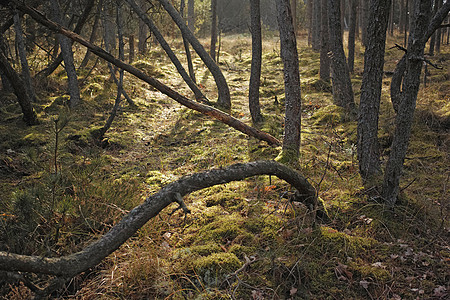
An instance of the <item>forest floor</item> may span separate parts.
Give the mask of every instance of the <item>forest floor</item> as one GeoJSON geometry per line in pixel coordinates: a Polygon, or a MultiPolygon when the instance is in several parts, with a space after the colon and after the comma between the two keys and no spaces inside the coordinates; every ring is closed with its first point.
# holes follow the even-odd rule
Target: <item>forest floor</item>
{"type": "MultiPolygon", "coordinates": [[[[330,85],[318,80],[319,54],[308,48],[302,36],[299,46],[303,106],[301,158],[296,168],[316,187],[329,213],[330,221],[321,224],[315,223],[313,215],[303,204],[289,200],[290,187],[278,178],[261,176],[217,186],[193,193],[184,199],[192,214],[169,208],[150,221],[132,238],[96,267],[72,279],[63,291],[53,294],[52,298],[69,299],[444,299],[450,294],[449,195],[450,111],[450,46],[443,45],[441,53],[430,59],[443,66],[442,70],[428,68],[429,73],[427,87],[421,86],[412,136],[401,185],[401,200],[392,212],[374,198],[375,192],[362,189],[356,157],[356,121],[344,116],[341,110],[333,105],[330,85]]],[[[0,249],[18,253],[52,256],[65,255],[81,249],[104,233],[126,213],[164,185],[186,175],[239,162],[275,159],[280,150],[180,105],[126,73],[124,88],[138,106],[133,108],[124,101],[119,114],[101,144],[93,140],[92,133],[104,124],[113,105],[116,89],[104,63],[99,61],[82,85],[82,104],[70,112],[65,105],[65,72],[61,67],[44,82],[38,82],[39,103],[35,103],[41,125],[25,127],[13,95],[0,94],[0,249]]],[[[232,115],[247,124],[251,124],[247,98],[251,59],[251,41],[248,36],[234,35],[223,38],[219,60],[232,94],[232,115]]],[[[259,128],[282,140],[284,113],[283,67],[279,54],[279,41],[274,36],[264,41],[261,95],[261,104],[264,121],[259,128]]],[[[185,95],[193,96],[161,50],[153,48],[146,56],[134,61],[134,65],[185,95]]],[[[384,79],[379,131],[383,165],[388,157],[395,116],[388,97],[390,78],[388,74],[384,79]]],[[[194,62],[198,82],[206,95],[214,101],[217,95],[213,78],[197,57],[194,62]]],[[[24,285],[0,283],[0,299],[28,299],[32,293],[24,285]]],[[[358,46],[352,83],[358,101],[363,67],[363,48],[358,46]]],[[[387,49],[385,71],[392,71],[402,53],[395,49],[387,49]]],[[[46,60],[38,53],[31,63],[36,70],[45,65],[46,60]]],[[[79,70],[80,79],[88,74],[88,70],[79,70]]],[[[174,48],[181,49],[181,42],[174,41],[174,48]]],[[[31,277],[37,282],[44,282],[46,278],[31,277]]],[[[81,61],[84,51],[80,49],[77,59],[81,61]]],[[[395,45],[392,37],[386,47],[395,45]]],[[[181,59],[183,51],[176,51],[181,59]]]]}

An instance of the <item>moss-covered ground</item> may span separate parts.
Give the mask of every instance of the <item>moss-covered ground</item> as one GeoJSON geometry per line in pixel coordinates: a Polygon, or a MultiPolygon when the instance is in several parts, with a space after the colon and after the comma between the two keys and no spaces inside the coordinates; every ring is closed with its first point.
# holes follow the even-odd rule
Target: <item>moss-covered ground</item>
{"type": "MultiPolygon", "coordinates": [[[[429,68],[428,85],[421,88],[411,142],[401,183],[401,200],[392,212],[373,199],[374,191],[363,191],[356,161],[356,122],[333,105],[330,85],[318,79],[319,54],[308,48],[303,34],[298,44],[303,105],[301,159],[295,166],[317,189],[330,215],[330,220],[323,224],[314,222],[314,216],[303,203],[289,202],[290,186],[274,177],[260,176],[209,188],[186,196],[185,201],[192,213],[186,216],[170,207],[139,230],[137,234],[95,268],[76,277],[51,297],[67,299],[444,299],[450,291],[450,256],[448,222],[449,198],[450,47],[443,44],[441,53],[432,58],[443,66],[442,70],[429,68]]],[[[280,150],[180,105],[127,74],[125,78],[125,89],[138,106],[132,108],[124,101],[117,117],[102,141],[94,141],[95,130],[103,126],[113,105],[116,89],[103,62],[99,62],[81,86],[83,104],[70,112],[66,106],[64,72],[61,67],[47,81],[38,83],[39,102],[34,104],[42,124],[32,127],[24,126],[14,95],[2,94],[0,100],[0,250],[36,255],[59,256],[79,250],[105,232],[132,208],[166,184],[188,174],[241,162],[276,158],[280,150]]],[[[233,107],[230,114],[247,124],[251,123],[247,99],[251,57],[251,42],[248,36],[236,35],[224,37],[219,62],[230,87],[233,107]]],[[[265,121],[258,127],[282,140],[283,131],[284,94],[282,64],[279,54],[279,40],[272,38],[264,42],[260,105],[265,121]]],[[[134,65],[185,95],[193,97],[161,50],[154,47],[148,55],[139,57],[134,65]]],[[[390,77],[384,77],[379,136],[383,150],[383,165],[388,156],[395,116],[388,97],[390,77]]],[[[198,57],[193,58],[198,82],[209,99],[215,101],[217,94],[213,79],[198,57]]],[[[0,297],[7,299],[28,299],[32,293],[22,285],[0,284],[0,297]]],[[[363,48],[358,45],[352,82],[357,101],[362,78],[363,48]]],[[[386,55],[386,71],[392,71],[401,54],[398,50],[388,49],[386,55]]],[[[82,79],[89,72],[81,70],[79,75],[82,79]]],[[[180,58],[184,58],[183,51],[175,51],[180,58]]],[[[387,47],[392,46],[395,40],[391,37],[387,47]]],[[[181,49],[181,41],[173,43],[181,49]]]]}

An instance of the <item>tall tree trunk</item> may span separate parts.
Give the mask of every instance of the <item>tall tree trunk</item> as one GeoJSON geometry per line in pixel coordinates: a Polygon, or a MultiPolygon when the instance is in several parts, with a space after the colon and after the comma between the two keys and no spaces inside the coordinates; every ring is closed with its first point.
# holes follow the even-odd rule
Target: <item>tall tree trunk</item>
{"type": "Polygon", "coordinates": [[[252,53],[251,72],[249,86],[249,107],[252,118],[252,122],[255,124],[261,121],[262,117],[260,109],[259,97],[260,79],[261,74],[262,52],[261,22],[260,13],[260,0],[250,0],[251,27],[252,41],[252,53]]]}
{"type": "Polygon", "coordinates": [[[308,32],[308,46],[310,46],[312,45],[313,19],[313,0],[304,0],[307,1],[307,12],[308,32]]]}
{"type": "Polygon", "coordinates": [[[195,31],[195,13],[194,4],[194,0],[188,0],[188,15],[187,19],[188,21],[187,23],[188,27],[193,34],[195,31]]]}
{"type": "Polygon", "coordinates": [[[399,33],[400,33],[404,32],[405,20],[404,15],[405,17],[405,0],[400,0],[399,15],[399,33]]]}
{"type": "Polygon", "coordinates": [[[394,28],[394,22],[395,4],[395,0],[391,0],[391,6],[389,16],[388,30],[390,35],[393,36],[394,28]]]}
{"type": "Polygon", "coordinates": [[[368,25],[369,9],[369,0],[361,0],[360,10],[361,12],[361,21],[360,26],[361,24],[361,31],[362,43],[365,47],[367,43],[367,29],[368,25]]]}
{"type": "MultiPolygon", "coordinates": [[[[431,56],[435,55],[434,54],[436,43],[436,38],[437,32],[435,32],[432,36],[430,40],[429,47],[429,53],[427,53],[431,56]]],[[[438,3],[441,1],[439,0],[434,0],[433,10],[433,14],[437,14],[436,13],[438,9],[438,3]]]]}
{"type": "Polygon", "coordinates": [[[351,4],[350,11],[349,30],[348,39],[348,64],[349,70],[352,74],[354,71],[354,66],[355,46],[356,26],[358,3],[359,0],[350,0],[351,4]]]}
{"type": "Polygon", "coordinates": [[[415,12],[411,28],[410,37],[406,54],[404,55],[405,69],[399,107],[395,122],[395,130],[390,153],[386,168],[383,185],[382,196],[388,205],[392,206],[396,203],[399,191],[399,185],[410,137],[417,97],[420,84],[420,78],[426,42],[447,16],[450,10],[450,1],[448,1],[437,11],[430,23],[431,7],[432,0],[422,0],[416,2],[415,12]]]}
{"type": "Polygon", "coordinates": [[[276,0],[278,25],[280,33],[281,55],[284,67],[285,103],[285,119],[284,136],[280,161],[293,162],[298,161],[300,145],[301,121],[301,98],[300,81],[298,57],[296,37],[293,26],[289,0],[276,0]]]}
{"type": "Polygon", "coordinates": [[[16,45],[18,52],[20,60],[21,66],[21,73],[25,84],[24,86],[32,102],[36,102],[36,96],[34,91],[33,84],[28,63],[27,58],[26,48],[22,29],[21,18],[18,11],[16,11],[13,18],[14,20],[14,25],[16,41],[16,45]]]}
{"type": "MultiPolygon", "coordinates": [[[[99,26],[100,14],[103,3],[103,0],[99,0],[99,3],[98,3],[93,25],[89,41],[91,42],[89,43],[94,43],[97,37],[98,27],[99,26]]],[[[82,69],[87,66],[87,64],[89,61],[91,52],[88,49],[79,67],[81,69],[82,69]]]]}
{"type": "Polygon", "coordinates": [[[207,101],[207,98],[203,94],[199,88],[192,80],[173,51],[172,50],[154,23],[136,3],[134,0],[125,0],[132,8],[139,17],[148,27],[158,41],[161,46],[169,57],[171,61],[175,66],[177,70],[183,79],[193,92],[197,100],[207,101]]]}
{"type": "Polygon", "coordinates": [[[328,7],[329,29],[330,40],[331,60],[332,83],[333,97],[334,104],[343,107],[348,113],[353,113],[355,108],[354,95],[352,90],[352,86],[350,78],[350,75],[343,48],[343,45],[340,22],[340,0],[328,0],[328,7]]]}
{"type": "MultiPolygon", "coordinates": [[[[186,54],[187,63],[188,65],[188,69],[189,75],[194,83],[196,83],[196,79],[194,70],[193,65],[191,53],[189,43],[185,37],[183,35],[183,42],[186,54]]],[[[184,18],[184,14],[185,0],[181,0],[180,7],[180,13],[183,18],[184,18]]]]}
{"type": "Polygon", "coordinates": [[[215,61],[216,61],[216,53],[217,33],[217,0],[211,0],[211,35],[210,54],[211,58],[215,61]]]}
{"type": "MultiPolygon", "coordinates": [[[[67,74],[68,80],[68,90],[70,97],[70,107],[73,108],[78,105],[81,100],[80,97],[77,74],[75,68],[72,48],[72,44],[71,40],[61,34],[57,34],[57,36],[61,49],[62,56],[64,61],[64,66],[67,74]]],[[[59,5],[58,1],[51,1],[51,7],[53,16],[55,21],[60,24],[64,24],[63,21],[63,17],[59,5]]]]}
{"type": "Polygon", "coordinates": [[[326,82],[330,82],[330,67],[329,46],[328,12],[327,5],[327,0],[321,0],[321,30],[320,34],[321,38],[320,63],[320,68],[319,73],[320,79],[326,82]]]}
{"type": "MultiPolygon", "coordinates": [[[[0,69],[9,82],[11,84],[20,106],[23,114],[23,119],[27,125],[34,125],[38,124],[37,116],[32,106],[31,99],[27,92],[27,90],[25,87],[26,84],[15,71],[9,62],[7,58],[2,50],[0,50],[0,69]]],[[[5,49],[4,37],[0,35],[0,49],[5,49]]],[[[3,84],[3,77],[2,82],[3,84]]]]}
{"type": "Polygon", "coordinates": [[[314,0],[312,3],[312,46],[313,50],[318,51],[320,51],[320,45],[321,41],[320,37],[321,19],[321,8],[320,1],[318,0],[314,0]]]}
{"type": "MultiPolygon", "coordinates": [[[[436,42],[435,49],[437,53],[440,53],[441,41],[441,35],[442,29],[440,28],[439,27],[436,31],[436,42]]],[[[438,0],[438,9],[442,7],[443,0],[438,0]]]]}
{"type": "Polygon", "coordinates": [[[404,37],[403,46],[406,47],[407,45],[407,41],[408,33],[410,26],[409,21],[410,23],[410,18],[409,18],[411,6],[410,4],[411,0],[404,0],[406,1],[405,3],[404,20],[405,24],[404,29],[404,37]]]}
{"type": "Polygon", "coordinates": [[[297,36],[298,30],[297,11],[297,0],[291,0],[291,7],[293,22],[294,31],[297,36]]]}
{"type": "Polygon", "coordinates": [[[378,134],[378,121],[381,95],[385,48],[386,36],[391,0],[377,0],[371,1],[367,32],[367,42],[364,60],[364,69],[361,90],[358,124],[358,150],[359,170],[364,183],[371,184],[381,172],[379,146],[377,134],[378,134]]]}
{"type": "Polygon", "coordinates": [[[205,50],[199,41],[195,37],[186,25],[183,19],[172,5],[168,0],[158,0],[169,14],[174,21],[180,29],[183,35],[190,43],[194,49],[208,68],[212,74],[215,80],[218,90],[219,97],[218,98],[218,104],[226,109],[231,109],[231,102],[229,88],[224,76],[219,67],[205,50]]]}
{"type": "Polygon", "coordinates": [[[105,31],[104,40],[105,44],[107,44],[109,49],[110,49],[111,53],[113,53],[117,50],[116,43],[117,45],[116,38],[116,28],[117,26],[114,21],[115,19],[114,15],[113,1],[109,2],[108,0],[103,8],[103,12],[105,16],[102,21],[103,25],[103,30],[105,31]]]}
{"type": "Polygon", "coordinates": [[[132,34],[128,36],[129,46],[129,61],[130,65],[134,60],[135,54],[135,39],[133,34],[132,34]]]}

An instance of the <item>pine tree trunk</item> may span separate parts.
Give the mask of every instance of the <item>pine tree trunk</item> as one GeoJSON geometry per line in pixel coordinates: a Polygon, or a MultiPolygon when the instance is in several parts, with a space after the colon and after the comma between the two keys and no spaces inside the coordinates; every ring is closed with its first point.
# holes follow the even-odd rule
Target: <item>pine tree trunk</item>
{"type": "Polygon", "coordinates": [[[350,78],[350,75],[343,48],[342,33],[340,22],[340,1],[336,0],[328,0],[328,7],[329,30],[330,40],[331,62],[332,81],[333,99],[334,104],[343,107],[349,113],[353,113],[355,109],[354,95],[352,90],[352,86],[350,78]]]}
{"type": "Polygon", "coordinates": [[[216,61],[216,53],[217,33],[217,0],[211,0],[211,36],[210,51],[210,55],[213,60],[216,61]]]}
{"type": "MultiPolygon", "coordinates": [[[[57,36],[61,49],[62,56],[64,61],[64,66],[67,74],[68,80],[68,90],[70,97],[70,107],[73,108],[78,105],[81,100],[80,97],[77,74],[75,68],[72,48],[72,44],[71,40],[61,34],[57,34],[57,36]]],[[[51,4],[52,13],[56,22],[63,25],[63,19],[61,11],[59,5],[58,1],[52,1],[51,4]]]]}
{"type": "Polygon", "coordinates": [[[349,70],[352,74],[354,72],[354,68],[355,46],[356,26],[357,14],[358,4],[358,0],[351,0],[350,15],[349,25],[348,44],[348,62],[349,70]]]}
{"type": "MultiPolygon", "coordinates": [[[[99,3],[98,3],[93,25],[89,41],[91,42],[89,43],[94,43],[97,37],[98,27],[99,26],[100,14],[103,3],[103,0],[99,0],[99,3]]],[[[89,61],[91,52],[88,49],[79,67],[81,69],[82,69],[87,66],[87,65],[89,61]]]]}
{"type": "Polygon", "coordinates": [[[330,68],[329,45],[328,13],[327,4],[327,0],[321,0],[321,30],[320,34],[321,38],[320,63],[320,68],[319,73],[320,79],[326,82],[330,82],[330,68]]]}
{"type": "Polygon", "coordinates": [[[293,161],[297,161],[299,157],[301,124],[301,100],[300,81],[298,57],[296,38],[293,26],[289,0],[276,0],[278,14],[277,17],[280,34],[281,56],[283,62],[284,68],[285,102],[285,122],[284,135],[281,158],[282,160],[293,161]]]}
{"type": "Polygon", "coordinates": [[[262,116],[260,110],[259,96],[260,80],[261,73],[262,53],[261,21],[260,14],[260,0],[250,0],[251,27],[252,41],[252,53],[251,72],[249,86],[249,107],[252,118],[252,122],[255,124],[262,120],[262,116]]]}
{"type": "Polygon", "coordinates": [[[298,31],[297,13],[297,0],[291,0],[291,8],[293,19],[293,25],[295,34],[297,35],[298,31]]]}
{"type": "MultiPolygon", "coordinates": [[[[196,78],[193,66],[192,58],[190,48],[189,43],[183,35],[183,44],[185,49],[189,75],[194,83],[196,83],[196,78]]],[[[185,1],[183,0],[181,0],[180,5],[180,13],[183,18],[184,18],[184,13],[185,1]]]]}
{"type": "Polygon", "coordinates": [[[361,33],[362,43],[365,47],[366,46],[367,40],[367,32],[369,13],[369,2],[371,1],[365,0],[361,0],[360,11],[361,9],[361,24],[360,22],[361,28],[361,33]]]}
{"type": "Polygon", "coordinates": [[[318,51],[320,51],[320,46],[321,38],[320,40],[321,16],[321,5],[320,0],[314,0],[312,4],[312,46],[313,50],[318,51]]]}
{"type": "Polygon", "coordinates": [[[188,18],[187,16],[188,22],[187,22],[188,27],[193,34],[195,31],[195,15],[194,4],[194,0],[188,0],[188,18]]]}
{"type": "Polygon", "coordinates": [[[377,0],[371,2],[369,19],[368,20],[369,27],[367,29],[367,41],[364,59],[364,70],[361,90],[359,114],[358,125],[358,150],[359,170],[364,184],[373,184],[376,178],[381,172],[379,146],[377,134],[378,134],[378,121],[381,95],[383,72],[386,35],[391,0],[377,0]]]}
{"type": "Polygon", "coordinates": [[[190,43],[194,49],[208,68],[212,74],[215,80],[218,90],[219,97],[218,98],[218,104],[226,109],[231,109],[231,101],[229,88],[224,76],[218,65],[214,61],[211,57],[205,50],[199,41],[195,37],[186,25],[183,19],[172,5],[168,0],[159,0],[159,1],[175,22],[180,29],[183,35],[190,43]]]}
{"type": "Polygon", "coordinates": [[[313,22],[313,0],[304,0],[307,1],[307,12],[308,32],[308,46],[311,46],[312,44],[312,40],[313,22]]]}

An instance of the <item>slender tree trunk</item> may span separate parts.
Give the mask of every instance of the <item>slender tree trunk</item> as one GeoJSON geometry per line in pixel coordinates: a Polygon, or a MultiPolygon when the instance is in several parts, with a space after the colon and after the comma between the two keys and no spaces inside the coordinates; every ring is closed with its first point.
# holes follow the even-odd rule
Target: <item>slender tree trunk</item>
{"type": "Polygon", "coordinates": [[[405,20],[404,21],[405,11],[405,0],[400,0],[399,15],[399,33],[400,33],[404,32],[405,20]]]}
{"type": "MultiPolygon", "coordinates": [[[[70,107],[73,108],[78,105],[81,100],[80,97],[77,75],[75,68],[72,48],[72,44],[71,40],[60,34],[56,34],[61,48],[62,55],[64,62],[64,66],[67,74],[68,80],[68,90],[70,97],[70,107]]],[[[62,24],[63,18],[60,9],[58,1],[52,1],[51,4],[52,9],[52,13],[56,22],[62,24]]]]}
{"type": "Polygon", "coordinates": [[[261,121],[262,117],[260,109],[259,96],[260,79],[261,73],[262,51],[261,23],[260,14],[260,0],[250,0],[251,27],[252,41],[252,53],[251,72],[249,86],[249,107],[252,118],[252,122],[255,124],[261,121]]]}
{"type": "MultiPolygon", "coordinates": [[[[89,41],[92,43],[94,43],[97,37],[98,28],[99,26],[100,14],[103,3],[103,0],[99,0],[99,3],[98,3],[96,12],[89,41]]],[[[79,67],[81,69],[82,69],[87,66],[87,64],[89,61],[91,52],[88,49],[79,67]]]]}
{"type": "MultiPolygon", "coordinates": [[[[441,41],[441,32],[442,32],[441,28],[438,28],[436,31],[436,42],[435,49],[437,53],[440,53],[441,41]]],[[[438,8],[439,10],[442,6],[443,0],[438,0],[438,8]]]]}
{"type": "MultiPolygon", "coordinates": [[[[429,47],[429,55],[432,56],[434,55],[434,52],[436,44],[436,38],[437,32],[435,32],[432,36],[430,40],[429,47]]],[[[438,6],[439,0],[434,0],[433,10],[433,14],[437,14],[436,13],[438,9],[438,6]]]]}
{"type": "Polygon", "coordinates": [[[313,0],[304,0],[307,1],[307,13],[308,31],[308,46],[310,46],[312,45],[313,19],[313,0]]]}
{"type": "Polygon", "coordinates": [[[312,46],[313,50],[318,51],[320,51],[320,44],[321,38],[320,40],[321,16],[321,5],[320,0],[314,0],[312,4],[312,20],[313,18],[312,25],[312,46]]]}
{"type": "Polygon", "coordinates": [[[188,0],[188,14],[187,21],[188,19],[187,25],[191,32],[194,33],[195,31],[195,13],[194,4],[194,0],[188,0]]]}
{"type": "MultiPolygon", "coordinates": [[[[23,114],[23,119],[27,125],[35,125],[39,123],[35,112],[32,106],[31,99],[27,92],[27,90],[25,87],[26,84],[15,71],[10,64],[3,51],[0,50],[0,69],[9,82],[11,84],[20,106],[23,114]]],[[[4,48],[4,40],[3,36],[0,36],[1,49],[4,48]]],[[[2,82],[3,84],[3,77],[2,82]]]]}
{"type": "Polygon", "coordinates": [[[357,14],[358,4],[358,0],[349,0],[351,1],[349,26],[348,43],[348,64],[349,70],[352,74],[354,72],[354,68],[355,46],[356,26],[357,14]]]}
{"type": "Polygon", "coordinates": [[[129,61],[130,65],[134,60],[135,54],[135,39],[133,34],[132,34],[128,36],[129,46],[129,61]]]}
{"type": "Polygon", "coordinates": [[[285,102],[285,119],[284,136],[282,150],[280,157],[281,161],[289,162],[293,162],[297,161],[299,157],[301,124],[301,98],[300,81],[298,57],[296,37],[293,26],[289,0],[276,0],[277,11],[278,13],[277,17],[280,34],[281,56],[283,62],[284,68],[285,102]]]}
{"type": "Polygon", "coordinates": [[[330,82],[330,67],[329,46],[328,12],[327,5],[327,0],[321,0],[321,30],[320,34],[321,38],[320,63],[320,69],[319,71],[320,79],[326,82],[330,82]]]}
{"type": "Polygon", "coordinates": [[[21,18],[17,10],[14,14],[14,23],[16,42],[16,47],[17,47],[21,65],[21,73],[25,84],[24,86],[32,102],[36,102],[36,96],[34,91],[33,84],[28,63],[27,58],[26,48],[22,29],[21,18]]]}
{"type": "Polygon", "coordinates": [[[379,146],[377,134],[378,134],[378,121],[381,95],[385,48],[386,36],[391,0],[376,0],[371,2],[370,11],[368,22],[369,26],[367,29],[367,41],[364,59],[364,70],[361,91],[358,124],[358,150],[359,170],[364,183],[368,185],[373,184],[375,179],[381,172],[379,146]]]}
{"type": "Polygon", "coordinates": [[[218,66],[211,57],[205,50],[199,41],[195,37],[186,25],[183,19],[172,5],[168,0],[158,0],[169,14],[174,21],[180,29],[184,37],[188,40],[202,60],[208,68],[212,74],[215,80],[218,90],[219,97],[218,98],[218,104],[226,109],[231,109],[231,103],[230,94],[229,90],[228,85],[223,74],[218,66]]]}
{"type": "Polygon", "coordinates": [[[329,0],[328,3],[329,30],[330,38],[331,64],[333,98],[334,104],[343,107],[348,113],[353,113],[355,109],[354,95],[352,90],[352,86],[350,78],[350,75],[343,48],[343,44],[340,25],[340,0],[329,0]]]}
{"type": "MultiPolygon", "coordinates": [[[[196,79],[192,61],[191,51],[190,50],[189,43],[183,35],[183,42],[186,54],[189,75],[194,83],[196,83],[196,79]]],[[[180,7],[180,13],[183,18],[184,18],[184,13],[185,1],[183,0],[181,0],[180,7]]],[[[220,42],[219,45],[220,47],[220,42]]]]}
{"type": "Polygon", "coordinates": [[[116,43],[117,45],[116,38],[116,27],[117,27],[114,21],[115,20],[114,13],[113,3],[107,1],[105,6],[103,7],[103,11],[106,17],[102,20],[103,26],[103,30],[105,31],[104,40],[105,44],[107,44],[109,49],[110,49],[111,53],[113,53],[117,50],[116,43]]]}
{"type": "Polygon", "coordinates": [[[404,20],[405,24],[404,29],[404,37],[403,46],[406,47],[407,45],[407,41],[409,26],[410,26],[409,22],[410,6],[411,8],[410,1],[411,0],[404,0],[406,1],[405,3],[404,20]]]}
{"type": "Polygon", "coordinates": [[[297,35],[298,31],[297,11],[297,0],[291,0],[291,8],[293,20],[293,25],[295,34],[297,35]]]}
{"type": "Polygon", "coordinates": [[[211,58],[215,61],[216,61],[216,53],[217,33],[217,0],[211,0],[211,35],[210,54],[211,58]]]}
{"type": "Polygon", "coordinates": [[[410,137],[418,91],[420,86],[420,77],[426,43],[433,33],[447,16],[450,10],[450,1],[448,1],[439,9],[430,22],[431,8],[431,0],[416,1],[415,14],[412,23],[408,47],[403,59],[400,62],[404,61],[405,69],[403,79],[402,91],[400,95],[400,102],[398,105],[398,111],[395,122],[395,130],[391,150],[387,164],[383,184],[382,195],[384,199],[389,206],[393,206],[396,202],[398,196],[400,179],[402,175],[404,159],[405,159],[410,137]]]}
{"type": "Polygon", "coordinates": [[[389,27],[388,25],[389,33],[392,37],[393,36],[394,28],[394,20],[395,4],[395,0],[391,0],[391,6],[389,16],[389,27]]]}
{"type": "Polygon", "coordinates": [[[361,0],[361,31],[362,43],[365,47],[367,43],[367,32],[369,13],[369,0],[361,0]]]}
{"type": "Polygon", "coordinates": [[[183,79],[193,92],[197,100],[207,101],[207,98],[203,94],[199,88],[192,80],[173,51],[172,50],[156,26],[152,21],[136,3],[134,0],[125,0],[129,4],[139,17],[148,27],[158,41],[161,46],[169,57],[171,61],[175,66],[178,72],[179,72],[183,79]]]}

